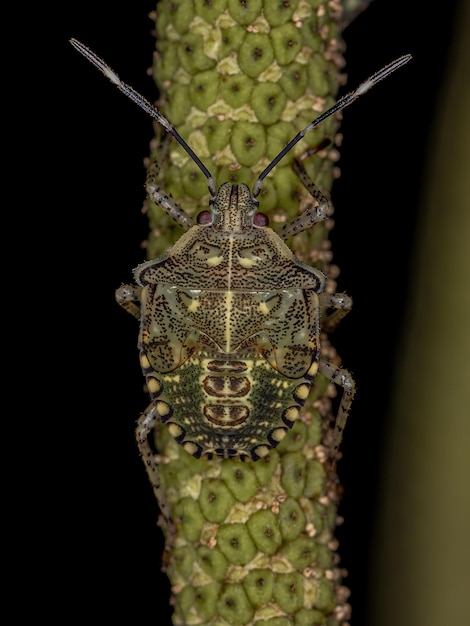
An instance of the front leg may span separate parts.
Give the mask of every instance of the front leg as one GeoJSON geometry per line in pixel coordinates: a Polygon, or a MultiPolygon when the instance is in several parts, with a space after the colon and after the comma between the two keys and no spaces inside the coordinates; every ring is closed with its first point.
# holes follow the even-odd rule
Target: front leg
{"type": "Polygon", "coordinates": [[[156,181],[160,168],[159,162],[154,162],[148,170],[148,173],[146,183],[146,189],[150,200],[151,200],[162,209],[177,223],[182,227],[187,230],[195,224],[194,219],[169,195],[165,193],[157,183],[156,181]]]}
{"type": "MultiPolygon", "coordinates": [[[[354,379],[349,371],[327,361],[319,359],[319,372],[331,381],[343,389],[342,396],[338,410],[331,442],[329,450],[329,456],[334,470],[344,430],[356,390],[356,385],[354,379]]],[[[320,308],[335,309],[331,314],[326,316],[321,322],[320,327],[322,332],[329,333],[333,331],[339,323],[349,312],[352,308],[352,299],[344,293],[329,294],[323,291],[319,296],[320,308]]]]}
{"type": "Polygon", "coordinates": [[[350,372],[331,363],[320,359],[319,364],[319,372],[331,381],[342,388],[343,392],[336,418],[334,430],[329,450],[329,457],[334,469],[338,456],[338,454],[344,430],[352,403],[356,390],[356,384],[350,372]]]}
{"type": "Polygon", "coordinates": [[[319,296],[320,307],[327,309],[335,309],[332,313],[328,315],[321,320],[321,331],[328,334],[335,330],[342,319],[351,311],[353,302],[351,297],[344,293],[340,293],[330,294],[323,291],[319,296]]]}
{"type": "Polygon", "coordinates": [[[116,290],[115,295],[117,303],[125,309],[129,313],[139,320],[141,315],[140,306],[135,303],[140,302],[142,289],[141,286],[125,284],[116,290]]]}
{"type": "Polygon", "coordinates": [[[172,525],[171,516],[169,506],[165,498],[163,487],[161,485],[159,471],[159,465],[166,460],[153,450],[149,442],[149,437],[152,437],[156,426],[160,419],[155,406],[152,402],[137,420],[136,438],[139,451],[161,512],[166,524],[167,531],[171,533],[172,525]]]}
{"type": "Polygon", "coordinates": [[[310,228],[319,222],[327,219],[327,214],[329,206],[328,199],[318,188],[309,177],[300,161],[294,159],[293,168],[302,183],[310,194],[316,200],[316,204],[306,210],[299,216],[286,223],[283,227],[279,229],[278,233],[281,238],[285,240],[301,232],[310,228]]]}

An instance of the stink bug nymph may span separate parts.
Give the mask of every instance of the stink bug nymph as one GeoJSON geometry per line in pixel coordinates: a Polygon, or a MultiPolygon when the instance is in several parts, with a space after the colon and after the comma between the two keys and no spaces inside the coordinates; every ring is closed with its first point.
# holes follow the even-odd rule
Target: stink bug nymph
{"type": "Polygon", "coordinates": [[[245,184],[224,183],[218,189],[210,172],[169,122],[145,99],[122,81],[109,66],[81,43],[72,39],[72,45],[111,80],[119,89],[155,119],[180,143],[204,174],[211,196],[208,211],[202,211],[195,220],[157,186],[154,180],[160,164],[149,170],[147,189],[150,198],[186,230],[174,246],[162,256],[139,265],[134,272],[135,284],[122,286],[115,292],[118,303],[140,320],[139,348],[140,361],[152,403],[139,419],[137,431],[141,451],[147,450],[147,439],[158,420],[165,423],[174,439],[195,457],[218,457],[256,460],[264,456],[282,440],[297,419],[318,371],[343,389],[330,450],[332,460],[336,457],[355,390],[355,383],[349,372],[320,358],[320,329],[332,326],[351,309],[352,300],[344,294],[325,293],[326,278],[320,270],[307,265],[296,258],[284,240],[326,219],[328,201],[308,177],[299,161],[294,161],[294,168],[301,181],[316,201],[314,206],[286,224],[277,232],[268,227],[266,217],[258,211],[258,196],[265,177],[304,135],[334,113],[346,107],[380,81],[410,60],[410,55],[401,57],[382,69],[300,131],[259,175],[251,191],[245,184]],[[320,310],[333,310],[330,316],[320,322],[320,310]]]}

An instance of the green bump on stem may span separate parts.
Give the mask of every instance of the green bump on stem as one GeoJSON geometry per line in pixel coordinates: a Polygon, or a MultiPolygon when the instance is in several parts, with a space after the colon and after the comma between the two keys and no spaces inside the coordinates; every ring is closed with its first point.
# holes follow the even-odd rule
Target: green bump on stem
{"type": "Polygon", "coordinates": [[[175,617],[178,616],[183,620],[179,623],[187,623],[186,618],[193,608],[194,606],[194,600],[195,592],[193,586],[187,585],[182,589],[178,595],[178,602],[175,609],[175,617]]]}
{"type": "Polygon", "coordinates": [[[205,585],[194,587],[194,608],[200,618],[204,620],[204,624],[215,616],[217,609],[217,603],[220,593],[221,585],[217,582],[212,582],[205,585]]]}
{"type": "MultiPolygon", "coordinates": [[[[295,619],[294,626],[325,626],[325,615],[323,612],[313,609],[308,609],[302,608],[295,614],[295,619]]],[[[328,622],[329,624],[332,622],[328,622]]]]}
{"type": "Polygon", "coordinates": [[[227,104],[236,109],[246,104],[250,99],[251,93],[255,84],[253,80],[247,76],[240,74],[235,74],[233,75],[229,75],[223,78],[220,89],[220,96],[224,99],[227,104]]]}
{"type": "Polygon", "coordinates": [[[215,581],[221,581],[224,579],[228,566],[228,562],[226,558],[217,547],[210,548],[207,546],[201,545],[196,549],[197,559],[202,570],[215,581]]]}
{"type": "Polygon", "coordinates": [[[278,466],[279,462],[279,453],[275,451],[271,451],[267,457],[261,459],[254,463],[254,467],[255,473],[259,483],[262,487],[267,485],[267,484],[272,477],[278,466]]]}
{"type": "Polygon", "coordinates": [[[253,607],[248,598],[242,585],[237,583],[233,584],[227,584],[223,589],[216,605],[218,613],[231,626],[245,626],[250,623],[254,613],[253,607]]]}
{"type": "Polygon", "coordinates": [[[202,481],[200,495],[198,501],[201,510],[205,518],[210,522],[215,523],[219,523],[225,520],[227,515],[235,501],[233,496],[223,482],[218,479],[213,478],[209,479],[207,478],[202,481]]]}
{"type": "MultiPolygon", "coordinates": [[[[171,471],[165,472],[165,488],[170,490],[175,489],[178,487],[181,488],[181,484],[188,485],[194,478],[194,469],[190,463],[185,463],[180,458],[171,466],[171,471]]],[[[172,445],[169,437],[166,443],[172,445]]]]}
{"type": "Polygon", "coordinates": [[[260,83],[254,87],[251,98],[251,104],[259,123],[270,126],[279,120],[286,104],[287,98],[286,94],[279,85],[270,83],[260,83]]]}
{"type": "Polygon", "coordinates": [[[325,97],[331,94],[331,87],[328,72],[329,69],[325,60],[320,58],[317,63],[310,63],[307,68],[310,87],[317,97],[325,97]]]}
{"type": "Polygon", "coordinates": [[[259,491],[259,483],[254,472],[253,467],[248,464],[242,464],[238,461],[228,460],[222,465],[221,478],[225,484],[233,495],[239,502],[246,503],[259,491]]]}
{"type": "Polygon", "coordinates": [[[292,622],[289,618],[283,617],[274,617],[269,619],[260,621],[256,623],[256,626],[292,626],[292,622]]]}
{"type": "Polygon", "coordinates": [[[247,521],[247,526],[251,536],[255,542],[257,549],[265,554],[272,555],[276,553],[282,542],[282,538],[277,517],[271,510],[259,510],[252,514],[247,521]]]}
{"type": "Polygon", "coordinates": [[[201,18],[208,23],[212,23],[226,10],[227,0],[194,0],[194,4],[196,15],[201,18]]]}
{"type": "Polygon", "coordinates": [[[218,529],[217,538],[217,545],[222,552],[231,563],[237,565],[244,565],[253,559],[256,554],[256,547],[245,524],[241,523],[222,524],[218,529]]]}
{"type": "Polygon", "coordinates": [[[206,139],[209,150],[213,154],[225,148],[228,142],[228,138],[230,137],[233,124],[233,121],[227,119],[220,121],[215,117],[211,117],[204,123],[203,132],[206,139]]]}
{"type": "Polygon", "coordinates": [[[290,20],[300,0],[289,0],[283,1],[281,0],[277,1],[273,0],[273,1],[264,3],[263,11],[266,19],[272,27],[279,26],[290,20]]]}
{"type": "Polygon", "coordinates": [[[301,184],[296,174],[290,166],[280,167],[276,173],[276,177],[273,178],[273,181],[279,201],[278,208],[282,208],[292,206],[293,200],[297,200],[294,204],[298,205],[298,195],[301,185],[301,184]]]}
{"type": "Polygon", "coordinates": [[[292,63],[302,47],[302,38],[301,33],[291,21],[281,26],[272,29],[270,34],[275,57],[279,65],[283,66],[292,63]]]}
{"type": "Polygon", "coordinates": [[[170,81],[174,76],[180,66],[178,56],[172,52],[172,48],[170,43],[166,41],[162,41],[159,47],[162,53],[156,56],[153,68],[153,77],[157,85],[162,81],[170,81]]]}
{"type": "Polygon", "coordinates": [[[187,119],[191,109],[191,102],[188,91],[188,87],[185,85],[171,85],[167,91],[168,107],[168,117],[172,120],[172,124],[176,127],[180,127],[187,119]]]}
{"type": "Polygon", "coordinates": [[[288,543],[283,544],[280,550],[284,556],[288,559],[291,564],[297,571],[302,572],[305,568],[313,566],[315,564],[317,555],[317,550],[315,538],[303,535],[298,537],[294,540],[288,543]]]}
{"type": "Polygon", "coordinates": [[[268,569],[257,569],[249,571],[243,581],[243,585],[248,598],[255,608],[266,606],[271,599],[273,591],[274,577],[273,572],[268,569]]]}
{"type": "MultiPolygon", "coordinates": [[[[266,213],[278,207],[278,198],[276,190],[272,180],[268,178],[263,181],[263,185],[260,193],[258,197],[258,201],[260,202],[260,211],[266,213]]],[[[268,142],[269,140],[269,133],[268,135],[268,142]]]]}
{"type": "Polygon", "coordinates": [[[167,29],[170,25],[175,31],[181,35],[187,32],[194,17],[194,9],[192,1],[188,2],[181,2],[159,3],[158,8],[158,18],[156,22],[157,28],[157,40],[167,39],[167,29]]]}
{"type": "Polygon", "coordinates": [[[215,65],[215,61],[207,56],[204,51],[204,41],[201,35],[189,32],[185,34],[181,39],[180,45],[177,48],[177,54],[183,68],[190,74],[194,74],[198,71],[202,71],[210,69],[215,65]]]}
{"type": "Polygon", "coordinates": [[[331,528],[334,528],[336,524],[337,511],[336,507],[333,502],[329,506],[325,507],[325,513],[324,517],[325,521],[325,525],[331,528]]]}
{"type": "Polygon", "coordinates": [[[182,168],[182,175],[181,180],[184,191],[194,199],[199,200],[205,195],[207,194],[207,180],[197,165],[192,160],[188,160],[186,164],[182,168]]]}
{"type": "Polygon", "coordinates": [[[315,608],[320,610],[326,614],[330,613],[334,610],[336,603],[336,598],[332,581],[328,580],[325,578],[321,578],[318,582],[318,586],[317,593],[314,604],[315,608]]]}
{"type": "Polygon", "coordinates": [[[207,71],[200,72],[193,76],[188,87],[189,96],[194,106],[205,112],[215,101],[218,95],[220,78],[216,70],[205,70],[207,71]]]}
{"type": "Polygon", "coordinates": [[[244,26],[248,26],[252,24],[260,13],[263,4],[263,0],[228,0],[228,10],[233,19],[238,23],[244,26]]]}
{"type": "Polygon", "coordinates": [[[217,175],[217,180],[219,183],[228,182],[235,184],[239,184],[243,183],[251,188],[254,183],[254,177],[252,171],[248,168],[244,167],[237,169],[232,169],[228,167],[221,167],[217,175]]]}
{"type": "Polygon", "coordinates": [[[245,36],[246,32],[245,28],[237,25],[228,29],[221,29],[221,40],[217,58],[220,60],[228,58],[231,53],[239,50],[241,44],[245,36]]]}
{"type": "Polygon", "coordinates": [[[324,570],[329,569],[333,566],[333,562],[331,550],[325,545],[317,545],[317,553],[316,564],[324,570]]]}
{"type": "Polygon", "coordinates": [[[195,553],[194,548],[188,544],[174,549],[171,556],[171,564],[184,579],[189,580],[194,569],[195,553]]]}
{"type": "Polygon", "coordinates": [[[310,511],[309,520],[313,525],[316,530],[317,534],[321,533],[325,527],[324,510],[324,506],[317,502],[314,502],[312,507],[310,511]]]}
{"type": "Polygon", "coordinates": [[[301,450],[307,441],[307,428],[304,422],[298,421],[292,429],[288,433],[284,440],[282,442],[282,451],[289,452],[295,452],[301,450]]]}
{"type": "MultiPolygon", "coordinates": [[[[297,130],[292,123],[279,120],[276,124],[271,127],[267,136],[266,156],[270,160],[274,159],[277,155],[296,134],[297,130]]],[[[291,164],[294,154],[291,150],[282,160],[276,169],[276,176],[280,168],[284,168],[291,164]]]]}
{"type": "Polygon", "coordinates": [[[312,419],[308,425],[307,423],[307,436],[309,441],[312,446],[316,446],[321,442],[323,435],[321,421],[317,411],[312,411],[312,419]]]}
{"type": "Polygon", "coordinates": [[[318,461],[313,459],[309,462],[305,484],[304,495],[309,498],[318,498],[323,492],[326,479],[324,466],[318,461]]]}
{"type": "Polygon", "coordinates": [[[176,525],[180,533],[187,541],[192,542],[199,540],[200,534],[204,524],[204,518],[197,502],[192,497],[185,497],[178,501],[174,507],[174,513],[176,525]]]}
{"type": "Polygon", "coordinates": [[[288,498],[280,504],[279,511],[279,525],[282,536],[285,542],[290,542],[297,538],[305,528],[306,520],[305,514],[297,501],[292,498],[288,498]]]}
{"type": "Polygon", "coordinates": [[[274,54],[271,42],[270,35],[263,33],[252,33],[248,32],[239,49],[238,56],[238,60],[241,71],[245,73],[252,78],[256,78],[274,61],[274,54]]]}
{"type": "Polygon", "coordinates": [[[294,452],[288,452],[287,454],[283,454],[281,458],[282,473],[281,476],[281,484],[283,488],[292,498],[298,498],[303,494],[305,486],[305,481],[307,470],[307,459],[303,456],[294,452]]]}
{"type": "Polygon", "coordinates": [[[273,594],[275,600],[281,608],[284,611],[289,614],[296,612],[303,606],[304,595],[303,590],[303,578],[301,574],[297,572],[290,572],[292,573],[281,574],[277,574],[275,578],[273,594]]]}
{"type": "Polygon", "coordinates": [[[305,93],[308,79],[306,66],[298,63],[293,63],[283,69],[283,73],[278,82],[278,83],[288,96],[290,100],[294,101],[301,97],[305,93]]]}
{"type": "Polygon", "coordinates": [[[239,164],[249,168],[259,163],[260,159],[264,155],[266,147],[266,135],[264,127],[258,124],[249,122],[236,122],[233,128],[230,144],[233,152],[239,164]]]}

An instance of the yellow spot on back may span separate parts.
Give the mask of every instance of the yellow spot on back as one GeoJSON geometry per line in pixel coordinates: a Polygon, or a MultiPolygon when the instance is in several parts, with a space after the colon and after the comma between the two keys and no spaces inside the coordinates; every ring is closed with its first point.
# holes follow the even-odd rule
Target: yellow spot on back
{"type": "Polygon", "coordinates": [[[194,313],[192,312],[196,312],[200,305],[200,303],[198,300],[194,299],[193,299],[189,307],[188,306],[188,311],[194,313]]]}
{"type": "Polygon", "coordinates": [[[285,437],[287,433],[287,429],[282,427],[280,428],[274,429],[270,434],[271,437],[274,441],[279,442],[285,437]]]}
{"type": "Polygon", "coordinates": [[[290,408],[286,409],[285,416],[289,421],[294,421],[298,419],[299,415],[299,410],[295,407],[288,407],[290,408]]]}
{"type": "Polygon", "coordinates": [[[255,259],[251,259],[246,257],[238,257],[238,261],[241,266],[245,268],[249,268],[253,267],[256,263],[255,259]]]}
{"type": "Polygon", "coordinates": [[[187,442],[183,444],[185,451],[192,455],[193,455],[197,452],[198,448],[195,443],[189,442],[187,442]]]}
{"type": "Polygon", "coordinates": [[[306,400],[309,394],[310,389],[309,385],[305,384],[299,384],[294,391],[294,394],[295,398],[302,400],[306,400]]]}
{"type": "Polygon", "coordinates": [[[157,393],[162,390],[161,389],[161,384],[157,379],[153,377],[149,377],[146,382],[147,384],[148,391],[151,393],[157,393]]]}
{"type": "Polygon", "coordinates": [[[179,437],[182,433],[183,432],[181,428],[177,424],[173,423],[172,423],[168,425],[168,429],[171,435],[175,438],[179,437]]]}
{"type": "Polygon", "coordinates": [[[253,451],[257,456],[261,458],[266,456],[270,451],[270,447],[269,447],[265,445],[261,445],[256,447],[253,451]]]}
{"type": "Polygon", "coordinates": [[[206,260],[206,262],[209,267],[213,267],[219,264],[223,261],[223,256],[211,256],[213,257],[208,257],[206,260]]]}
{"type": "Polygon", "coordinates": [[[265,302],[260,302],[259,305],[259,309],[262,314],[267,315],[271,312],[265,302]]]}
{"type": "Polygon", "coordinates": [[[156,408],[159,415],[163,417],[169,414],[170,410],[169,406],[166,402],[160,401],[156,403],[156,408]]]}
{"type": "Polygon", "coordinates": [[[167,375],[163,375],[163,379],[167,382],[172,383],[179,383],[181,380],[181,375],[179,374],[175,374],[169,375],[171,374],[165,374],[167,375]]]}
{"type": "Polygon", "coordinates": [[[307,374],[308,375],[312,377],[316,376],[318,369],[318,362],[313,362],[308,371],[307,374]]]}
{"type": "Polygon", "coordinates": [[[150,367],[150,363],[148,359],[145,354],[141,354],[140,357],[140,362],[141,366],[143,369],[147,369],[150,367]]]}

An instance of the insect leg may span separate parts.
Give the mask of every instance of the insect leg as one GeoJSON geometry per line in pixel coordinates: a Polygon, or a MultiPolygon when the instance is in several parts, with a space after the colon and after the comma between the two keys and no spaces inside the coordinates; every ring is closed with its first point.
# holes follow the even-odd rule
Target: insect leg
{"type": "Polygon", "coordinates": [[[340,293],[330,294],[323,291],[319,296],[320,308],[335,309],[333,312],[321,320],[321,330],[326,333],[330,333],[335,330],[341,320],[351,311],[353,302],[351,297],[344,293],[340,293]]]}
{"type": "Polygon", "coordinates": [[[309,177],[300,161],[294,159],[293,168],[302,183],[315,200],[317,204],[309,208],[299,216],[286,223],[277,231],[280,237],[285,240],[301,232],[310,228],[317,223],[326,219],[329,205],[328,200],[324,194],[320,191],[309,177]]]}
{"type": "Polygon", "coordinates": [[[168,151],[169,139],[167,134],[160,144],[157,151],[158,155],[157,159],[153,161],[148,170],[146,185],[147,192],[150,199],[167,213],[174,221],[187,230],[194,225],[194,220],[172,197],[164,192],[159,186],[156,181],[164,159],[168,151]]]}
{"type": "Polygon", "coordinates": [[[356,384],[350,372],[331,363],[320,359],[319,364],[319,372],[331,381],[342,388],[343,392],[336,418],[334,430],[330,446],[329,455],[334,467],[337,458],[344,430],[352,403],[356,390],[356,384]]]}
{"type": "Polygon", "coordinates": [[[115,295],[117,303],[125,309],[129,313],[139,320],[140,318],[140,306],[135,302],[140,302],[141,292],[142,288],[136,285],[124,284],[116,290],[115,295]]]}
{"type": "Polygon", "coordinates": [[[149,443],[149,437],[153,432],[156,425],[160,420],[155,406],[152,402],[137,420],[136,436],[137,444],[148,475],[161,512],[166,522],[168,530],[172,525],[169,507],[164,496],[164,491],[161,485],[158,468],[159,464],[163,461],[152,449],[149,443]]]}

